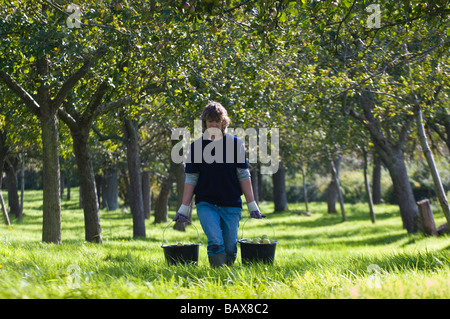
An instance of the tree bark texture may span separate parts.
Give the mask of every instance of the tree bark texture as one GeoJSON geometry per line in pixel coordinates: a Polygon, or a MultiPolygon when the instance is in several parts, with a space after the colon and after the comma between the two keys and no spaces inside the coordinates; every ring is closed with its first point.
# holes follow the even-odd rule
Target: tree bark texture
{"type": "Polygon", "coordinates": [[[400,212],[402,219],[404,228],[410,233],[414,233],[419,231],[419,214],[412,188],[410,184],[405,162],[403,150],[399,149],[393,149],[391,153],[387,153],[383,152],[384,156],[382,156],[383,161],[389,171],[393,183],[394,193],[399,204],[400,212]]]}
{"type": "MultiPolygon", "coordinates": [[[[332,214],[337,213],[336,206],[336,201],[338,197],[338,190],[336,182],[334,178],[333,177],[333,172],[331,172],[332,177],[328,186],[327,193],[327,210],[329,214],[332,214]]],[[[335,169],[336,171],[336,175],[339,176],[339,171],[340,167],[341,157],[339,156],[334,162],[335,169]]]]}
{"type": "Polygon", "coordinates": [[[51,110],[50,106],[45,103],[41,103],[41,127],[42,133],[43,155],[42,161],[43,163],[43,223],[42,238],[43,242],[61,244],[61,214],[60,191],[59,143],[58,128],[56,110],[51,110]]]}
{"type": "Polygon", "coordinates": [[[155,223],[163,223],[167,222],[168,212],[168,197],[169,197],[172,186],[172,178],[173,177],[169,176],[164,179],[164,180],[161,185],[161,189],[160,192],[155,201],[155,223]]]}
{"type": "Polygon", "coordinates": [[[131,211],[133,218],[133,237],[146,237],[145,228],[145,220],[143,200],[142,192],[141,165],[138,140],[138,130],[137,123],[134,121],[129,119],[125,119],[126,144],[127,146],[127,158],[129,174],[129,179],[130,191],[129,198],[131,211]]]}
{"type": "Polygon", "coordinates": [[[375,152],[373,152],[373,161],[372,182],[372,199],[374,204],[381,204],[382,202],[381,181],[381,161],[378,154],[375,152]]]}
{"type": "Polygon", "coordinates": [[[5,166],[6,178],[5,180],[8,191],[8,204],[10,208],[9,215],[14,214],[20,222],[22,219],[22,213],[19,200],[18,191],[17,176],[16,167],[19,161],[13,160],[7,160],[5,166]]]}
{"type": "Polygon", "coordinates": [[[119,196],[118,188],[119,190],[118,179],[118,174],[116,168],[108,168],[105,174],[103,183],[104,183],[102,191],[103,199],[106,203],[107,210],[110,211],[115,210],[119,208],[119,204],[118,200],[119,196]]]}
{"type": "Polygon", "coordinates": [[[258,198],[259,202],[260,202],[264,201],[263,192],[263,180],[261,171],[261,167],[260,164],[257,164],[257,170],[256,175],[258,182],[258,198]]]}
{"type": "Polygon", "coordinates": [[[364,173],[364,177],[366,193],[368,198],[369,209],[369,213],[372,223],[376,223],[376,217],[374,211],[372,196],[371,190],[370,187],[370,182],[368,176],[368,156],[367,152],[365,148],[363,148],[364,165],[363,169],[364,173]]]}
{"type": "Polygon", "coordinates": [[[1,209],[4,222],[7,226],[10,226],[10,222],[7,210],[4,201],[1,189],[2,183],[3,172],[3,168],[8,149],[6,145],[6,133],[2,130],[0,130],[0,207],[1,205],[0,210],[1,209]]]}
{"type": "Polygon", "coordinates": [[[304,166],[302,166],[301,171],[302,172],[303,188],[304,193],[305,207],[306,212],[309,212],[308,197],[307,187],[306,178],[306,174],[304,166]]]}
{"type": "Polygon", "coordinates": [[[161,188],[160,192],[155,201],[155,223],[162,223],[167,222],[168,212],[168,199],[172,188],[173,180],[174,182],[176,168],[174,163],[171,160],[168,173],[168,176],[166,176],[161,184],[161,188]]]}
{"type": "Polygon", "coordinates": [[[89,128],[85,127],[84,129],[80,128],[79,132],[72,132],[73,143],[74,151],[78,167],[80,183],[80,192],[82,200],[82,207],[84,212],[85,228],[85,239],[89,242],[102,243],[102,233],[100,224],[99,207],[92,158],[88,145],[89,128]]]}
{"type": "Polygon", "coordinates": [[[97,201],[100,209],[101,208],[102,209],[106,207],[106,203],[103,199],[104,180],[104,178],[103,174],[99,174],[95,175],[95,181],[97,197],[97,201]]]}
{"type": "Polygon", "coordinates": [[[255,201],[258,203],[260,202],[260,198],[259,196],[260,192],[259,189],[260,187],[258,177],[258,168],[257,166],[253,166],[251,170],[250,170],[252,186],[255,201]]]}
{"type": "Polygon", "coordinates": [[[151,211],[151,197],[150,190],[151,192],[150,179],[150,173],[148,170],[144,170],[141,172],[142,180],[142,189],[143,197],[144,213],[145,219],[150,219],[151,211]]]}
{"type": "Polygon", "coordinates": [[[347,221],[346,213],[345,211],[343,195],[341,191],[339,177],[338,172],[336,169],[335,163],[333,159],[330,156],[330,161],[332,174],[332,178],[335,182],[337,192],[337,196],[339,200],[341,211],[341,213],[343,221],[347,221]]]}
{"type": "Polygon", "coordinates": [[[277,172],[272,175],[273,187],[273,192],[274,206],[275,212],[279,212],[288,210],[287,196],[286,192],[285,177],[285,171],[284,167],[280,161],[279,168],[277,172]]]}

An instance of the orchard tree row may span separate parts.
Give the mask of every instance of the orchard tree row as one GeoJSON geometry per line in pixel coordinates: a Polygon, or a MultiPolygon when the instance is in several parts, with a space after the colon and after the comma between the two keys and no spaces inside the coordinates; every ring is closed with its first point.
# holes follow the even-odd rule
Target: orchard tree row
{"type": "MultiPolygon", "coordinates": [[[[280,129],[280,167],[294,167],[304,172],[312,161],[325,158],[329,163],[344,220],[346,220],[337,167],[340,158],[347,152],[359,152],[366,162],[376,154],[389,170],[404,227],[409,233],[418,231],[418,211],[406,170],[405,155],[415,140],[419,141],[432,173],[440,204],[446,218],[450,220],[449,205],[436,168],[428,139],[429,134],[450,147],[449,88],[449,1],[387,1],[374,5],[365,1],[277,1],[273,0],[179,1],[110,0],[73,3],[73,1],[0,1],[0,97],[0,170],[13,154],[33,151],[40,154],[43,168],[43,242],[61,243],[60,158],[74,154],[78,170],[85,221],[86,240],[101,243],[102,237],[93,157],[126,162],[129,176],[129,202],[133,218],[133,237],[145,236],[145,211],[142,187],[141,167],[149,162],[173,170],[178,169],[170,161],[170,131],[177,126],[193,129],[193,123],[208,100],[217,100],[226,107],[235,127],[276,127],[280,129]]],[[[173,182],[166,178],[161,181],[161,191],[173,182]]],[[[282,205],[275,210],[283,210],[283,198],[275,200],[282,205]]],[[[274,184],[284,179],[275,173],[274,184]]]]}

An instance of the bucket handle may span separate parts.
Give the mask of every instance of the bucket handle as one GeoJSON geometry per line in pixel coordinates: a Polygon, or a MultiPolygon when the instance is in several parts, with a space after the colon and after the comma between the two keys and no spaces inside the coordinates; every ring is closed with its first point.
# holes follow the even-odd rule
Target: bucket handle
{"type": "MultiPolygon", "coordinates": [[[[274,228],[272,224],[266,216],[267,215],[262,215],[262,218],[265,218],[269,223],[272,229],[273,233],[273,238],[271,239],[275,239],[275,232],[274,228]]],[[[245,238],[243,237],[244,229],[245,225],[248,220],[253,219],[249,217],[244,221],[244,222],[242,226],[241,237],[241,239],[245,238]]]]}
{"type": "MultiPolygon", "coordinates": [[[[198,243],[201,243],[198,230],[196,226],[191,222],[184,222],[186,223],[193,226],[195,229],[197,233],[197,237],[198,243]]],[[[167,229],[174,221],[172,219],[172,221],[168,223],[168,225],[164,228],[163,232],[162,245],[164,245],[165,239],[164,241],[165,232],[167,229]]]]}

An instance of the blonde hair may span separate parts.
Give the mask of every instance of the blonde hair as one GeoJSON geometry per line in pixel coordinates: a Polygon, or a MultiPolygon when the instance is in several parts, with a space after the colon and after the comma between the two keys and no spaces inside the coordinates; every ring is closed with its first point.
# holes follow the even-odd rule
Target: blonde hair
{"type": "Polygon", "coordinates": [[[202,128],[204,132],[206,129],[206,121],[209,120],[214,120],[222,123],[222,133],[225,133],[226,128],[227,128],[230,123],[230,119],[229,118],[226,110],[221,104],[217,102],[212,101],[208,103],[208,104],[204,109],[200,117],[202,121],[202,128]]]}

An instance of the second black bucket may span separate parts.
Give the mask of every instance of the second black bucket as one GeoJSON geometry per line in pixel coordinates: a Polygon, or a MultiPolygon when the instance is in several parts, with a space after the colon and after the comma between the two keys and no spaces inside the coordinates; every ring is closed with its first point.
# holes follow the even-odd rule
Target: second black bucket
{"type": "Polygon", "coordinates": [[[244,228],[246,223],[250,218],[245,221],[242,227],[242,238],[238,240],[240,245],[242,264],[248,264],[254,262],[261,262],[267,264],[273,264],[275,257],[276,246],[279,242],[273,239],[275,236],[275,231],[272,224],[265,215],[262,215],[265,220],[269,223],[273,231],[273,235],[272,240],[268,243],[264,243],[260,242],[256,243],[243,238],[244,232],[244,228]]]}
{"type": "Polygon", "coordinates": [[[247,264],[253,262],[260,262],[268,264],[273,264],[275,256],[276,246],[278,242],[276,241],[269,243],[249,243],[244,240],[240,239],[238,241],[240,245],[241,251],[241,258],[243,264],[247,264]]]}

